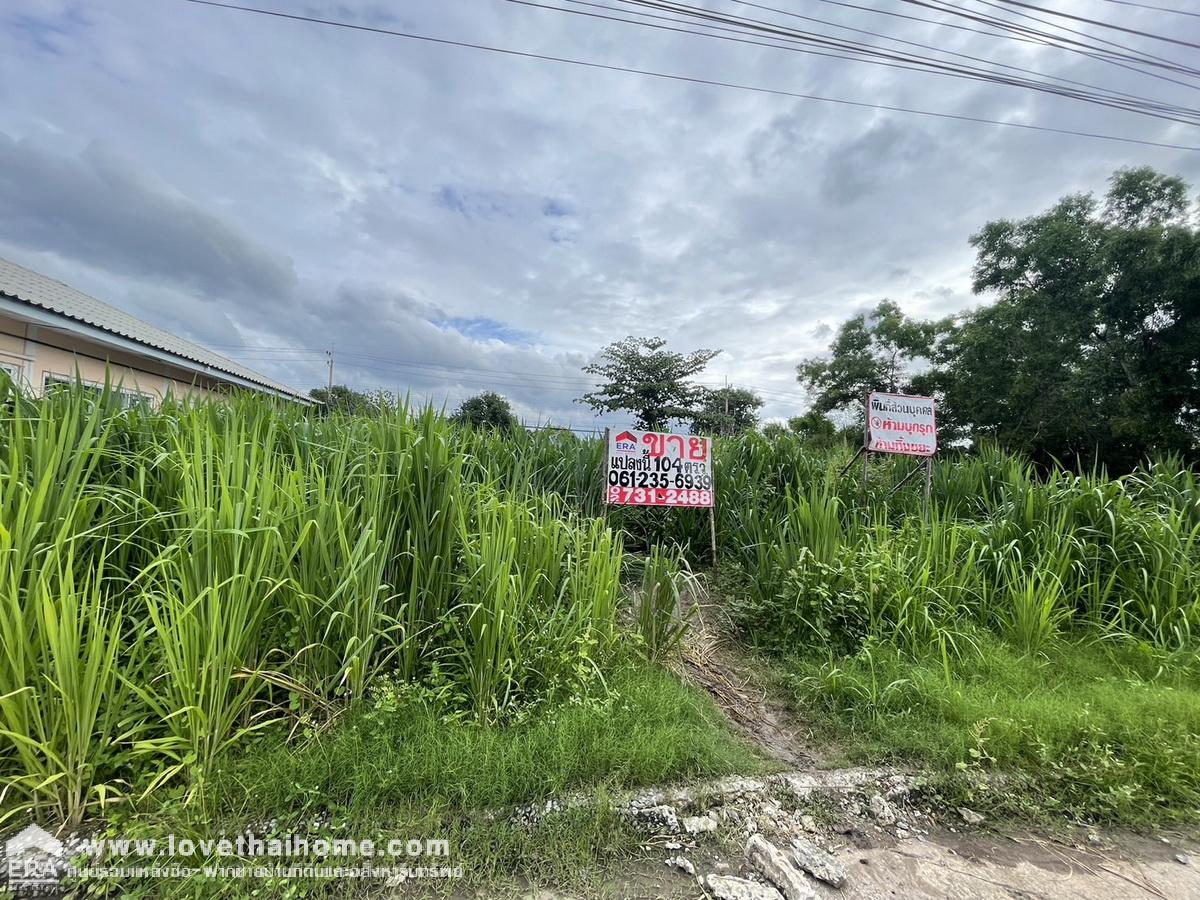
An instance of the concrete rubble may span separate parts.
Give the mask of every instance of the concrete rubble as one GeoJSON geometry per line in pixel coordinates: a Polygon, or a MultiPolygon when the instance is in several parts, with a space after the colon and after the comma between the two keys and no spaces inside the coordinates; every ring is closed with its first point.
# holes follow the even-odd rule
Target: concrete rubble
{"type": "Polygon", "coordinates": [[[665,860],[666,865],[676,868],[690,876],[695,876],[696,872],[694,864],[684,856],[676,856],[670,857],[665,860]]]}
{"type": "Polygon", "coordinates": [[[790,854],[792,861],[800,868],[815,878],[840,889],[846,882],[848,876],[844,867],[829,853],[815,844],[800,836],[794,836],[791,841],[790,854]]]}
{"type": "Polygon", "coordinates": [[[704,885],[716,900],[783,900],[782,896],[774,887],[735,876],[715,875],[708,875],[704,880],[704,885]]]}
{"type": "Polygon", "coordinates": [[[890,803],[881,794],[872,794],[868,801],[869,808],[873,818],[878,824],[886,827],[895,825],[898,818],[896,812],[890,803]]]}
{"type": "Polygon", "coordinates": [[[965,807],[959,807],[957,811],[964,822],[969,825],[976,826],[983,824],[986,818],[981,814],[965,807]]]}
{"type": "Polygon", "coordinates": [[[685,818],[682,822],[684,830],[689,834],[695,834],[716,831],[719,825],[716,819],[707,814],[705,815],[685,818]]]}
{"type": "Polygon", "coordinates": [[[817,895],[805,874],[793,865],[783,851],[760,835],[752,835],[746,844],[745,853],[748,862],[779,890],[786,900],[817,900],[817,895]]]}

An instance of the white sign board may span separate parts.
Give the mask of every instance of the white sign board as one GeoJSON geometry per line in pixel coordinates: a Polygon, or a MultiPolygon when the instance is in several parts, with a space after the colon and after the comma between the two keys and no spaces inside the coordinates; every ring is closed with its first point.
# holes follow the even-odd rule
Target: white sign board
{"type": "Polygon", "coordinates": [[[935,400],[931,398],[880,392],[872,392],[868,398],[866,421],[866,449],[873,452],[882,452],[924,457],[935,455],[937,447],[935,400]]]}
{"type": "Polygon", "coordinates": [[[617,505],[663,506],[708,508],[714,505],[712,458],[712,443],[709,438],[685,436],[625,429],[609,429],[607,441],[606,474],[606,503],[617,505]]]}

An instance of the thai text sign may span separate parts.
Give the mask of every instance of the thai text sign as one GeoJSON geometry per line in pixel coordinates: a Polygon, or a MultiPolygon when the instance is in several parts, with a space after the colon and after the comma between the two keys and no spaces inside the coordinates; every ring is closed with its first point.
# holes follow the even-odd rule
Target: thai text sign
{"type": "Polygon", "coordinates": [[[933,398],[878,392],[869,394],[866,421],[866,449],[870,451],[894,453],[916,456],[933,456],[937,448],[935,405],[933,398]]]}
{"type": "Polygon", "coordinates": [[[610,504],[707,508],[714,505],[711,439],[704,437],[692,437],[627,429],[609,430],[606,464],[606,502],[610,504]]]}

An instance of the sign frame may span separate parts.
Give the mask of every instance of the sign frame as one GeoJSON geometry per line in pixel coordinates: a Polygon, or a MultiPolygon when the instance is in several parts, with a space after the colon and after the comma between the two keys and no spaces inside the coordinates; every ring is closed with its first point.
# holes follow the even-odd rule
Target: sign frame
{"type": "Polygon", "coordinates": [[[864,449],[870,452],[894,454],[925,458],[930,458],[936,455],[938,448],[937,433],[936,398],[881,391],[872,391],[867,394],[864,409],[864,449]],[[918,414],[901,411],[887,411],[908,417],[912,421],[886,419],[873,413],[872,408],[876,397],[908,401],[911,405],[928,403],[929,409],[928,424],[920,420],[924,417],[918,414]],[[877,432],[886,430],[888,424],[909,425],[915,429],[928,427],[931,440],[927,451],[919,444],[906,442],[901,438],[894,439],[891,443],[903,446],[885,446],[885,440],[877,432]]]}
{"type": "MultiPolygon", "coordinates": [[[[600,470],[603,507],[606,517],[609,506],[628,506],[644,508],[663,508],[707,510],[709,519],[712,562],[715,571],[718,563],[717,541],[715,515],[716,497],[715,458],[714,459],[715,439],[708,436],[686,436],[624,428],[614,437],[610,428],[606,428],[604,434],[604,464],[600,470]],[[610,477],[614,442],[626,436],[651,436],[662,439],[660,443],[665,451],[668,438],[675,438],[681,441],[703,441],[704,459],[707,465],[708,488],[633,488],[639,490],[671,491],[677,490],[707,494],[707,503],[640,503],[612,501],[610,491],[627,489],[619,485],[612,485],[610,477]]],[[[683,444],[678,445],[681,457],[683,444]]],[[[694,459],[688,459],[691,464],[698,461],[694,459]]],[[[660,454],[649,458],[661,458],[660,454]]],[[[658,474],[663,474],[660,468],[658,474]]]]}
{"type": "Polygon", "coordinates": [[[917,458],[917,465],[889,491],[885,499],[889,498],[918,473],[924,473],[923,518],[928,522],[932,491],[933,464],[937,452],[936,399],[883,391],[869,391],[864,394],[864,428],[862,444],[838,475],[839,480],[848,473],[857,461],[862,457],[862,468],[859,495],[859,503],[865,517],[870,518],[866,503],[869,474],[869,464],[872,454],[885,454],[904,455],[917,458]],[[922,453],[889,448],[874,449],[871,445],[871,398],[875,395],[928,401],[930,405],[930,414],[933,442],[930,452],[922,453]]]}
{"type": "Polygon", "coordinates": [[[615,435],[612,429],[605,430],[605,462],[603,476],[605,505],[706,509],[715,506],[715,480],[713,470],[713,439],[706,436],[686,436],[623,427],[615,435]],[[613,467],[619,459],[623,465],[613,467]]]}

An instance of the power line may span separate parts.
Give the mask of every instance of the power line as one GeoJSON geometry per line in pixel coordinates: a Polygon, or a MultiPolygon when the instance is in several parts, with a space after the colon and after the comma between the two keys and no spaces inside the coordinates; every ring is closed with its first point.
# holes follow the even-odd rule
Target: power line
{"type": "MultiPolygon", "coordinates": [[[[1185,68],[1193,72],[1198,71],[1193,67],[1186,67],[1181,63],[1117,42],[1037,16],[1002,5],[1007,0],[969,0],[971,2],[988,7],[1013,16],[1035,22],[1048,27],[1116,48],[1125,52],[1142,56],[1149,60],[1154,60],[1170,66],[1185,68]]],[[[1050,12],[1040,7],[1028,7],[1043,12],[1050,12]]],[[[942,4],[949,5],[948,0],[938,0],[942,4]]],[[[1000,22],[1010,22],[1005,19],[996,19],[1000,22]]]]}
{"type": "MultiPolygon", "coordinates": [[[[1014,31],[1012,22],[967,15],[968,20],[995,24],[999,22],[1002,33],[975,28],[965,25],[852,3],[847,0],[819,0],[827,4],[920,23],[997,38],[1059,49],[1142,75],[1196,90],[1198,85],[1177,79],[1161,73],[1144,70],[1121,60],[1131,58],[1124,55],[1115,55],[1110,51],[1036,31],[1014,31]]],[[[1160,67],[1164,67],[1150,60],[1141,60],[1145,64],[1160,67]]],[[[945,12],[941,7],[928,7],[945,12]]]]}
{"type": "MultiPolygon", "coordinates": [[[[830,58],[1028,89],[1183,124],[1199,124],[1200,111],[1090,85],[1091,91],[1081,91],[1041,81],[1005,75],[992,70],[952,63],[814,32],[799,31],[777,23],[721,14],[679,3],[664,3],[651,0],[617,0],[635,5],[670,11],[700,19],[735,25],[732,29],[710,24],[706,21],[693,22],[625,10],[586,0],[560,0],[567,3],[651,17],[678,23],[686,21],[699,27],[744,34],[757,32],[769,35],[774,39],[838,49],[855,55],[849,56],[743,38],[731,37],[556,6],[530,0],[507,0],[514,4],[708,38],[748,44],[830,58]],[[1169,112],[1175,112],[1190,118],[1181,118],[1169,112]]],[[[1032,73],[1043,77],[1054,78],[1041,73],[1032,73]]]]}
{"type": "Polygon", "coordinates": [[[1185,145],[1128,137],[957,114],[866,102],[654,71],[500,47],[421,34],[239,5],[211,0],[182,0],[186,2],[264,16],[384,35],[417,41],[600,70],[632,74],[678,82],[702,85],[783,97],[959,121],[999,126],[1130,144],[1193,152],[1200,151],[1200,146],[1185,145]]]}
{"type": "Polygon", "coordinates": [[[1200,18],[1200,13],[1142,3],[1136,2],[1132,0],[1104,0],[1107,2],[1126,6],[1135,7],[1167,13],[1188,16],[1196,17],[1200,18]]]}
{"type": "Polygon", "coordinates": [[[998,0],[1006,5],[1015,6],[1039,12],[1137,36],[1197,49],[1200,49],[1200,45],[1194,42],[1145,31],[1052,9],[1031,4],[1017,0],[998,0]]]}
{"type": "MultiPolygon", "coordinates": [[[[743,0],[727,0],[729,2],[786,16],[825,25],[939,53],[984,63],[1027,74],[1048,78],[1068,84],[1105,91],[1109,93],[1134,99],[1148,99],[1122,91],[1106,88],[1062,76],[1030,69],[992,59],[972,55],[884,34],[867,29],[858,28],[827,20],[803,15],[790,11],[743,0]]],[[[570,0],[570,2],[582,2],[582,0],[570,0]]],[[[996,33],[995,37],[1005,37],[996,33]]]]}
{"type": "Polygon", "coordinates": [[[845,0],[819,0],[823,2],[832,5],[890,17],[908,20],[997,38],[1019,40],[1028,43],[1039,43],[1031,38],[1018,38],[1011,35],[987,31],[958,24],[939,21],[908,14],[852,3],[845,0]]]}
{"type": "Polygon", "coordinates": [[[945,13],[1038,39],[1042,42],[1064,49],[1080,48],[1100,54],[1106,58],[1111,57],[1189,75],[1200,75],[1200,71],[1193,67],[1092,35],[1015,10],[1000,6],[988,0],[974,0],[978,4],[1005,12],[1093,42],[1087,43],[1065,35],[1044,31],[986,13],[964,8],[943,0],[900,0],[905,3],[945,13]],[[1116,50],[1107,49],[1096,44],[1108,45],[1116,50]]]}
{"type": "MultiPolygon", "coordinates": [[[[686,21],[699,27],[739,33],[763,33],[774,39],[841,50],[852,55],[848,56],[772,43],[704,34],[698,36],[734,41],[830,58],[1028,89],[1184,124],[1198,124],[1191,120],[1163,114],[1168,111],[1196,117],[1200,111],[1079,82],[1074,83],[1092,88],[1091,92],[1076,90],[1045,82],[1011,76],[991,70],[932,59],[921,55],[838,38],[824,33],[803,31],[765,20],[720,14],[679,3],[666,3],[649,0],[617,0],[623,3],[676,12],[702,21],[667,19],[674,22],[686,21]],[[708,20],[735,25],[732,29],[710,24],[708,20]]],[[[563,12],[579,14],[689,34],[699,34],[686,29],[665,27],[632,20],[586,13],[526,0],[508,0],[515,3],[563,12]]],[[[1027,72],[1017,67],[950,51],[945,51],[952,55],[1027,72]]],[[[882,38],[941,52],[936,48],[892,38],[872,32],[864,32],[882,38]]],[[[584,0],[561,0],[568,3],[614,9],[584,0]]],[[[819,22],[825,21],[779,10],[782,14],[819,22]]],[[[1032,72],[1040,77],[1051,78],[1055,76],[1032,72]]],[[[756,4],[741,4],[767,9],[756,4]]],[[[838,28],[850,28],[830,22],[838,28]]],[[[629,12],[648,17],[647,13],[629,12]]]]}

